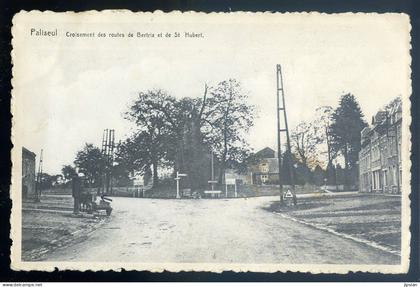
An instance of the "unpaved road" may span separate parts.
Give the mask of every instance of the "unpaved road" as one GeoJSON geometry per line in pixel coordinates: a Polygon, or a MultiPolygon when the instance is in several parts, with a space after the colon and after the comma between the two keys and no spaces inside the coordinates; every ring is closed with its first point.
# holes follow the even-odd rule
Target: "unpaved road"
{"type": "Polygon", "coordinates": [[[74,245],[58,249],[48,255],[44,260],[53,261],[134,262],[178,262],[191,263],[196,262],[217,263],[221,262],[244,263],[286,263],[301,264],[305,263],[332,264],[399,264],[400,257],[376,249],[332,234],[303,225],[262,209],[278,198],[275,197],[258,197],[260,198],[216,200],[207,199],[195,200],[148,199],[132,198],[114,198],[113,205],[114,210],[109,221],[83,241],[74,245]]]}

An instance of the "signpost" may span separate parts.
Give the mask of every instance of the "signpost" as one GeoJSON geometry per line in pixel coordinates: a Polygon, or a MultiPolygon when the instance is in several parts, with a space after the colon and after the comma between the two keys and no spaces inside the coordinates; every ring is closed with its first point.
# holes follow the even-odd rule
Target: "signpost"
{"type": "Polygon", "coordinates": [[[289,190],[288,190],[285,195],[285,198],[293,198],[293,195],[291,191],[289,190]]]}
{"type": "Polygon", "coordinates": [[[288,206],[289,204],[290,206],[290,202],[292,201],[294,206],[298,205],[297,204],[297,201],[296,194],[289,189],[288,189],[286,193],[283,194],[283,199],[286,200],[288,206]]]}
{"type": "Polygon", "coordinates": [[[204,194],[210,194],[212,198],[214,196],[218,198],[221,192],[220,190],[215,190],[214,187],[218,182],[214,177],[214,154],[212,151],[211,156],[211,180],[208,181],[209,184],[211,184],[211,190],[206,190],[205,189],[204,194]]]}
{"type": "Polygon", "coordinates": [[[205,194],[209,194],[213,197],[214,196],[218,198],[221,193],[221,191],[219,190],[205,190],[204,192],[205,194]]]}
{"type": "Polygon", "coordinates": [[[179,186],[179,182],[181,178],[181,177],[185,177],[188,175],[186,174],[185,174],[177,172],[177,177],[175,179],[177,183],[177,188],[176,192],[177,190],[176,198],[179,199],[180,197],[179,186]]]}

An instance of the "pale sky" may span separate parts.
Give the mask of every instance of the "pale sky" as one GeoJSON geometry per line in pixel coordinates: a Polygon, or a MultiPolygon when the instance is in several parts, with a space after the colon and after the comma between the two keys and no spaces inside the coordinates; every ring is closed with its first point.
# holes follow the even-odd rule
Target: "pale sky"
{"type": "Polygon", "coordinates": [[[204,84],[214,85],[225,79],[234,78],[241,82],[244,90],[248,92],[251,103],[257,106],[259,116],[249,134],[249,142],[255,150],[268,146],[276,147],[276,64],[282,65],[290,129],[301,121],[313,118],[317,107],[323,105],[336,106],[341,95],[352,92],[357,98],[367,121],[380,108],[398,95],[408,97],[408,77],[409,69],[407,23],[405,18],[380,16],[337,17],[327,16],[245,16],[240,19],[225,17],[201,16],[199,23],[193,23],[192,16],[172,19],[170,24],[164,22],[161,16],[138,18],[121,22],[111,17],[83,25],[74,23],[74,19],[66,19],[73,24],[55,24],[52,16],[41,25],[32,23],[18,27],[15,43],[22,43],[21,48],[15,50],[15,106],[19,113],[15,134],[21,138],[21,144],[36,153],[38,160],[41,147],[44,151],[44,172],[59,173],[63,165],[72,164],[76,153],[87,142],[100,146],[103,129],[114,128],[117,140],[125,139],[133,126],[121,116],[139,92],[154,88],[162,88],[175,97],[202,97],[204,84]],[[82,32],[93,31],[119,31],[124,32],[195,31],[204,33],[204,39],[127,39],[73,39],[64,37],[66,31],[82,32]],[[28,29],[33,26],[43,28],[58,27],[59,36],[54,39],[29,37],[28,29]]]}

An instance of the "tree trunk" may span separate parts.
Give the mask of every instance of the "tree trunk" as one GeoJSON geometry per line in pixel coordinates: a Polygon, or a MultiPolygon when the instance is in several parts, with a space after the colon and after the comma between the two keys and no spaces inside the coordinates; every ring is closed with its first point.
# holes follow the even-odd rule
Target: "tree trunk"
{"type": "Polygon", "coordinates": [[[225,172],[225,168],[227,155],[228,149],[228,145],[227,141],[228,139],[227,120],[228,115],[230,112],[230,104],[232,100],[233,97],[232,86],[230,88],[230,93],[228,101],[226,110],[224,116],[224,124],[223,122],[224,131],[223,138],[224,142],[224,146],[223,155],[221,160],[221,164],[219,174],[219,184],[222,184],[222,180],[225,172]]]}
{"type": "Polygon", "coordinates": [[[155,160],[152,164],[153,166],[153,187],[157,187],[158,185],[158,165],[156,161],[155,160]]]}
{"type": "Polygon", "coordinates": [[[220,165],[219,171],[218,184],[221,185],[223,183],[223,179],[225,171],[225,161],[226,160],[222,159],[220,165]]]}
{"type": "Polygon", "coordinates": [[[228,151],[227,142],[227,131],[225,127],[224,134],[224,148],[219,171],[219,177],[218,181],[220,185],[221,184],[223,183],[223,177],[225,172],[225,168],[227,155],[227,149],[228,151]]]}
{"type": "MultiPolygon", "coordinates": [[[[302,158],[302,163],[304,167],[308,167],[307,163],[307,159],[304,155],[302,158]]],[[[292,164],[292,161],[289,162],[292,164]]]]}
{"type": "Polygon", "coordinates": [[[345,162],[344,175],[344,185],[345,189],[347,189],[349,185],[348,176],[349,171],[348,162],[348,153],[347,142],[344,147],[344,158],[345,162]]]}
{"type": "Polygon", "coordinates": [[[328,164],[332,163],[331,150],[331,144],[329,138],[329,134],[327,126],[325,128],[326,138],[327,150],[328,160],[328,164]]]}

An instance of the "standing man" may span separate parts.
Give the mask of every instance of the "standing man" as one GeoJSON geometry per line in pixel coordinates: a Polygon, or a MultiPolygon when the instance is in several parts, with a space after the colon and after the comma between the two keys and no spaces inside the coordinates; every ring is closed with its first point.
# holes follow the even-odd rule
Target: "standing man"
{"type": "Polygon", "coordinates": [[[72,195],[74,199],[74,214],[78,214],[79,213],[80,203],[80,199],[82,186],[81,185],[81,181],[80,177],[77,174],[73,177],[72,182],[72,195]]]}

